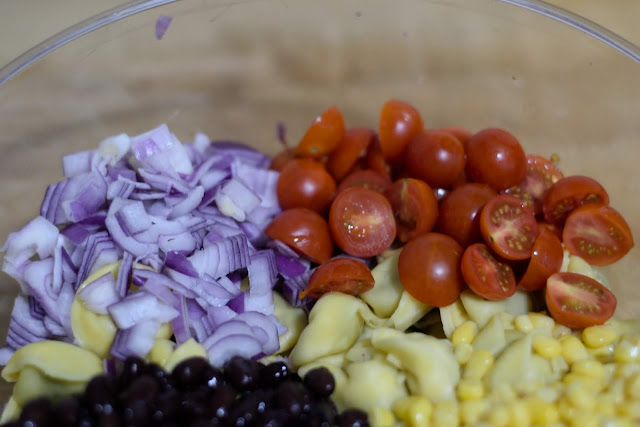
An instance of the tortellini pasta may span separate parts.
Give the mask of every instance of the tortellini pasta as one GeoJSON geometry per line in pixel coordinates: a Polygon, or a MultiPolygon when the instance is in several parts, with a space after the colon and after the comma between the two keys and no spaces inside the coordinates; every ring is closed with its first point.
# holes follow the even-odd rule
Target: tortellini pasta
{"type": "Polygon", "coordinates": [[[398,260],[401,250],[400,248],[391,252],[388,257],[377,265],[372,271],[372,275],[374,279],[374,287],[366,292],[361,294],[360,298],[366,302],[377,316],[384,318],[390,317],[397,308],[404,290],[398,276],[398,260]]]}
{"type": "Polygon", "coordinates": [[[276,354],[281,354],[290,350],[296,343],[300,335],[307,324],[307,316],[304,310],[300,307],[294,307],[288,304],[282,296],[278,293],[274,291],[273,295],[275,308],[274,309],[274,314],[277,318],[287,329],[287,331],[279,336],[279,343],[280,347],[276,354]]]}

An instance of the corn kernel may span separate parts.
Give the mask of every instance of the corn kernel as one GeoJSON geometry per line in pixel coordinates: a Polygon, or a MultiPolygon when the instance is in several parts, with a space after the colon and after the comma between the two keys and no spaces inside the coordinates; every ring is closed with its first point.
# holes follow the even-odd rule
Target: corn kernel
{"type": "Polygon", "coordinates": [[[499,405],[499,406],[492,408],[489,414],[488,420],[493,427],[503,427],[509,425],[510,415],[507,407],[503,405],[499,405]]]}
{"type": "Polygon", "coordinates": [[[618,333],[611,327],[603,325],[598,325],[585,328],[582,333],[582,339],[587,346],[593,348],[598,348],[610,345],[614,343],[618,337],[618,333]]]}
{"type": "Polygon", "coordinates": [[[502,325],[505,330],[512,330],[514,329],[514,325],[513,323],[515,318],[512,314],[505,312],[499,312],[498,316],[502,325]]]}
{"type": "Polygon", "coordinates": [[[580,411],[569,403],[568,399],[564,398],[559,399],[557,403],[557,407],[560,418],[565,422],[569,422],[576,417],[579,412],[580,411]]]}
{"type": "Polygon", "coordinates": [[[602,382],[598,380],[591,377],[587,377],[573,373],[574,372],[570,372],[562,378],[562,382],[567,386],[571,385],[572,383],[576,382],[587,388],[592,391],[597,392],[602,389],[602,382]]]}
{"type": "Polygon", "coordinates": [[[558,422],[559,417],[558,409],[551,403],[538,398],[533,397],[533,398],[528,399],[527,403],[529,408],[529,412],[532,417],[532,423],[535,425],[549,425],[558,422]]]}
{"type": "Polygon", "coordinates": [[[502,383],[493,388],[493,395],[498,399],[503,402],[510,402],[516,399],[517,395],[511,384],[502,383]]]}
{"type": "Polygon", "coordinates": [[[467,364],[473,352],[473,349],[470,343],[461,343],[455,347],[454,352],[455,357],[457,362],[461,365],[467,364]]]}
{"type": "Polygon", "coordinates": [[[610,397],[616,405],[619,404],[625,400],[625,382],[624,378],[615,378],[609,385],[605,395],[611,396],[610,397]]]}
{"type": "Polygon", "coordinates": [[[457,395],[460,400],[465,400],[478,399],[484,396],[484,388],[483,384],[480,380],[476,379],[463,379],[458,382],[457,388],[457,395]]]}
{"type": "Polygon", "coordinates": [[[589,389],[583,386],[581,382],[576,381],[567,386],[566,393],[566,397],[570,404],[578,409],[584,410],[591,408],[595,406],[595,395],[589,391],[589,389]]]}
{"type": "Polygon", "coordinates": [[[603,382],[607,375],[604,365],[598,361],[594,360],[587,359],[585,360],[581,360],[574,363],[571,368],[571,372],[581,376],[593,378],[603,382]]]}
{"type": "Polygon", "coordinates": [[[572,364],[579,360],[589,359],[589,354],[586,349],[582,342],[577,338],[571,335],[565,335],[560,338],[559,341],[561,345],[561,351],[562,357],[566,360],[568,364],[572,364]]]}
{"type": "Polygon", "coordinates": [[[631,420],[626,419],[618,417],[607,417],[603,420],[603,424],[607,427],[632,427],[633,425],[631,420]]]}
{"type": "Polygon", "coordinates": [[[528,406],[525,402],[521,401],[517,401],[508,406],[510,422],[509,425],[512,427],[529,427],[531,424],[531,417],[528,406]]]}
{"type": "Polygon", "coordinates": [[[640,373],[635,373],[630,376],[627,380],[625,384],[625,391],[627,395],[630,399],[640,399],[640,373]]]}
{"type": "Polygon", "coordinates": [[[633,343],[627,339],[621,339],[616,345],[613,352],[613,357],[616,362],[632,362],[637,361],[640,354],[640,348],[634,343],[633,343]]]}
{"type": "Polygon", "coordinates": [[[613,357],[614,345],[610,343],[610,345],[597,348],[589,348],[587,349],[590,355],[596,359],[604,363],[607,362],[611,362],[614,360],[613,357]]]}
{"type": "Polygon", "coordinates": [[[418,427],[430,426],[430,419],[433,412],[433,408],[431,403],[425,396],[410,396],[399,400],[393,405],[393,411],[398,419],[404,422],[407,426],[418,427]]]}
{"type": "Polygon", "coordinates": [[[593,412],[577,412],[574,417],[568,420],[571,427],[596,427],[600,426],[600,422],[598,414],[593,412]]]}
{"type": "Polygon", "coordinates": [[[494,357],[489,351],[481,349],[473,351],[473,352],[468,360],[464,370],[463,378],[476,379],[482,379],[485,374],[490,370],[494,362],[494,357]]]}
{"type": "Polygon", "coordinates": [[[456,348],[459,344],[464,343],[471,344],[476,335],[478,331],[478,328],[476,323],[472,321],[465,321],[453,331],[451,338],[452,343],[456,348]]]}
{"type": "Polygon", "coordinates": [[[545,314],[541,313],[529,313],[528,316],[532,323],[533,329],[544,329],[552,331],[555,325],[555,323],[553,319],[545,314]]]}
{"type": "Polygon", "coordinates": [[[460,403],[460,420],[463,425],[476,425],[480,420],[484,416],[488,409],[488,401],[480,399],[474,400],[467,400],[460,403]]]}
{"type": "Polygon", "coordinates": [[[434,426],[442,427],[457,426],[459,425],[459,417],[458,406],[457,402],[453,401],[443,401],[437,403],[434,408],[432,421],[434,426]]]}
{"type": "Polygon", "coordinates": [[[533,337],[532,345],[535,352],[547,359],[553,359],[561,354],[561,346],[559,342],[553,338],[545,335],[538,334],[533,337]]]}
{"type": "Polygon", "coordinates": [[[552,336],[557,339],[565,335],[570,335],[571,333],[571,329],[561,324],[557,323],[554,326],[552,333],[552,336]]]}
{"type": "Polygon", "coordinates": [[[640,419],[640,402],[636,401],[626,401],[621,403],[617,407],[617,411],[619,415],[630,418],[636,420],[640,419]]]}
{"type": "Polygon", "coordinates": [[[530,317],[526,314],[522,314],[515,317],[514,321],[514,325],[515,329],[521,332],[526,333],[527,333],[533,330],[533,324],[530,317]]]}
{"type": "Polygon", "coordinates": [[[625,363],[616,364],[614,375],[618,378],[625,378],[623,379],[629,378],[635,373],[640,371],[640,364],[631,362],[625,363]]]}
{"type": "Polygon", "coordinates": [[[393,414],[389,409],[381,407],[376,407],[368,413],[370,424],[375,427],[392,427],[395,422],[395,418],[393,414]]]}

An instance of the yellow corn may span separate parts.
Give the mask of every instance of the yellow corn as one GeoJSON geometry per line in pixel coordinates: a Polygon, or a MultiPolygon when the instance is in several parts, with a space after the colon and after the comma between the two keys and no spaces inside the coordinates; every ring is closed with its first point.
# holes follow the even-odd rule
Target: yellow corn
{"type": "Polygon", "coordinates": [[[582,333],[582,339],[587,346],[591,348],[598,348],[607,346],[613,344],[618,337],[618,333],[611,327],[603,325],[596,325],[584,329],[582,333]]]}
{"type": "Polygon", "coordinates": [[[628,378],[625,385],[625,389],[627,396],[631,399],[640,399],[640,373],[636,372],[628,378]]]}
{"type": "Polygon", "coordinates": [[[611,362],[615,359],[613,359],[614,344],[609,344],[611,345],[595,348],[587,348],[590,355],[596,359],[602,362],[611,362]]]}
{"type": "Polygon", "coordinates": [[[570,365],[580,360],[588,359],[590,356],[582,342],[577,338],[571,335],[565,335],[560,338],[559,341],[561,345],[561,352],[562,356],[570,365]]]}
{"type": "Polygon", "coordinates": [[[417,427],[426,427],[430,425],[430,420],[433,410],[431,402],[425,396],[410,396],[399,400],[394,404],[393,411],[398,419],[404,422],[406,426],[417,427]]]}
{"type": "Polygon", "coordinates": [[[459,414],[458,405],[456,401],[442,401],[435,404],[432,417],[433,425],[440,427],[459,426],[459,414]]]}
{"type": "Polygon", "coordinates": [[[551,337],[539,334],[533,337],[532,345],[535,352],[547,359],[553,359],[561,354],[561,346],[559,342],[555,339],[551,337]]]}
{"type": "Polygon", "coordinates": [[[635,373],[640,371],[640,364],[631,362],[625,363],[616,364],[614,374],[615,377],[620,378],[625,378],[623,379],[629,378],[635,373]]]}
{"type": "Polygon", "coordinates": [[[517,395],[513,387],[508,384],[505,383],[497,385],[493,390],[493,393],[496,398],[503,402],[510,402],[516,399],[517,395]]]}
{"type": "Polygon", "coordinates": [[[377,427],[392,427],[395,422],[395,418],[393,414],[389,409],[381,407],[377,407],[368,412],[369,420],[372,426],[377,427]]]}
{"type": "Polygon", "coordinates": [[[569,422],[576,417],[579,412],[577,408],[571,405],[567,398],[563,398],[559,399],[557,403],[557,407],[559,416],[564,422],[569,422]]]}
{"type": "Polygon", "coordinates": [[[535,425],[549,425],[558,422],[559,418],[559,413],[557,408],[551,403],[535,397],[529,399],[527,403],[528,404],[529,412],[532,417],[532,423],[535,425]]]}
{"type": "Polygon", "coordinates": [[[625,401],[618,405],[617,410],[619,415],[636,420],[640,420],[640,402],[636,401],[625,401]]]}
{"type": "Polygon", "coordinates": [[[454,350],[454,354],[457,362],[461,365],[467,364],[472,354],[473,350],[471,344],[463,342],[457,345],[454,350]]]}
{"type": "Polygon", "coordinates": [[[592,408],[595,406],[595,395],[589,391],[588,387],[584,387],[582,383],[577,381],[568,385],[566,392],[566,396],[570,404],[575,407],[581,410],[592,408]]]}
{"type": "Polygon", "coordinates": [[[580,412],[576,413],[574,417],[568,420],[571,427],[597,427],[601,425],[599,418],[599,414],[589,411],[587,412],[580,412]]]}
{"type": "Polygon", "coordinates": [[[477,399],[475,400],[470,400],[462,401],[459,408],[460,414],[460,420],[463,425],[476,425],[484,416],[488,409],[488,404],[487,400],[483,399],[477,399]]]}
{"type": "Polygon", "coordinates": [[[545,314],[541,313],[529,313],[528,316],[532,324],[534,329],[544,329],[552,331],[555,325],[555,323],[553,319],[545,314]]]}
{"type": "Polygon", "coordinates": [[[503,427],[509,425],[510,415],[507,407],[503,405],[499,405],[499,406],[492,408],[489,414],[488,421],[491,423],[492,427],[503,427]]]}
{"type": "Polygon", "coordinates": [[[606,393],[598,395],[595,408],[594,408],[596,412],[604,416],[614,416],[616,413],[616,407],[615,402],[612,396],[606,393]]]}
{"type": "Polygon", "coordinates": [[[463,343],[471,344],[477,333],[478,329],[477,324],[474,322],[469,320],[464,322],[454,330],[451,339],[452,344],[456,347],[460,344],[463,343]]]}
{"type": "Polygon", "coordinates": [[[521,332],[526,333],[527,333],[533,330],[534,328],[533,324],[530,317],[526,314],[522,314],[515,317],[514,321],[514,325],[515,329],[521,332]]]}
{"type": "Polygon", "coordinates": [[[621,339],[616,345],[614,349],[613,354],[614,361],[619,363],[628,362],[632,362],[637,361],[640,354],[640,350],[638,346],[627,339],[621,339]]]}
{"type": "Polygon", "coordinates": [[[470,379],[482,379],[485,374],[490,370],[494,362],[494,357],[489,351],[481,349],[473,351],[468,360],[464,369],[463,377],[470,379]]]}
{"type": "Polygon", "coordinates": [[[567,373],[562,379],[563,383],[568,386],[575,382],[580,383],[582,387],[586,387],[595,392],[602,390],[602,382],[591,377],[587,377],[571,372],[567,373]]]}
{"type": "Polygon", "coordinates": [[[510,422],[509,425],[512,427],[529,427],[531,424],[531,417],[528,406],[525,402],[521,401],[516,401],[508,406],[510,422]]]}
{"type": "Polygon", "coordinates": [[[604,381],[607,375],[606,371],[602,363],[596,360],[586,359],[584,360],[580,360],[574,363],[571,368],[571,372],[581,376],[593,378],[600,381],[604,381]]]}
{"type": "Polygon", "coordinates": [[[474,379],[463,379],[458,382],[457,388],[457,396],[461,401],[474,399],[478,399],[484,396],[484,388],[483,384],[480,380],[474,379]]]}
{"type": "Polygon", "coordinates": [[[552,333],[552,336],[557,339],[565,335],[570,335],[571,333],[571,329],[565,326],[558,323],[557,322],[554,326],[552,333]]]}

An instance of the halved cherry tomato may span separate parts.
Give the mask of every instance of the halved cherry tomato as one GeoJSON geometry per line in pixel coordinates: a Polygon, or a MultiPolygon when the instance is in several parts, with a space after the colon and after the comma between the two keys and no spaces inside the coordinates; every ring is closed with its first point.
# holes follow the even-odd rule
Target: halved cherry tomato
{"type": "Polygon", "coordinates": [[[321,158],[327,155],[333,151],[344,137],[345,131],[345,122],[342,114],[337,107],[332,106],[315,119],[308,129],[295,149],[295,155],[302,157],[321,158]]]}
{"type": "Polygon", "coordinates": [[[561,241],[553,232],[546,228],[542,228],[539,233],[534,244],[531,258],[524,274],[518,282],[518,288],[527,291],[534,291],[542,289],[546,284],[547,280],[551,275],[560,271],[563,259],[563,249],[561,241]]]}
{"type": "Polygon", "coordinates": [[[289,162],[295,158],[294,150],[290,148],[286,148],[273,157],[270,164],[269,169],[274,170],[280,172],[289,162]]]}
{"type": "Polygon", "coordinates": [[[341,192],[346,188],[357,187],[370,189],[383,194],[391,187],[391,180],[386,176],[380,174],[372,170],[365,169],[363,170],[358,170],[347,175],[340,183],[337,190],[337,194],[341,192]]]}
{"type": "Polygon", "coordinates": [[[391,179],[391,169],[389,165],[385,159],[379,144],[379,141],[376,139],[370,146],[367,151],[364,161],[365,168],[370,169],[374,171],[391,179]]]}
{"type": "Polygon", "coordinates": [[[477,182],[485,183],[498,191],[504,190],[518,184],[525,178],[526,170],[526,161],[525,154],[518,140],[510,133],[502,129],[490,128],[481,131],[473,135],[466,145],[466,170],[468,177],[477,182]]]}
{"type": "Polygon", "coordinates": [[[466,248],[462,256],[461,263],[461,267],[462,275],[466,284],[473,292],[482,297],[489,300],[501,300],[512,296],[516,290],[516,285],[514,273],[511,267],[506,263],[500,261],[492,254],[488,246],[482,243],[476,243],[466,248]]]}
{"type": "Polygon", "coordinates": [[[465,155],[461,142],[454,136],[448,132],[433,130],[428,130],[422,132],[410,141],[405,152],[405,166],[408,172],[409,176],[423,180],[432,187],[448,188],[453,186],[460,178],[464,171],[465,155]]]}
{"type": "Polygon", "coordinates": [[[303,298],[308,295],[312,298],[319,298],[324,294],[330,292],[339,292],[352,295],[358,295],[374,287],[374,279],[368,267],[362,262],[357,260],[346,258],[334,258],[324,263],[317,267],[310,277],[306,289],[300,293],[299,297],[303,298]]]}
{"type": "Polygon", "coordinates": [[[462,247],[454,240],[448,236],[438,233],[427,233],[412,240],[403,247],[398,260],[398,275],[404,289],[412,296],[419,301],[430,306],[443,307],[450,305],[457,300],[464,286],[463,279],[460,270],[460,261],[463,251],[462,247]]]}
{"type": "Polygon", "coordinates": [[[568,217],[563,230],[563,242],[570,253],[579,256],[592,265],[601,266],[609,265],[621,259],[634,245],[632,234],[630,228],[620,213],[608,205],[586,204],[574,210],[568,217]]]}
{"type": "Polygon", "coordinates": [[[538,221],[538,224],[539,232],[542,232],[543,229],[546,229],[550,231],[558,237],[558,239],[562,240],[562,234],[563,230],[562,227],[552,224],[550,224],[544,221],[538,221]]]}
{"type": "Polygon", "coordinates": [[[385,159],[392,164],[400,163],[403,159],[404,152],[409,142],[423,130],[423,122],[419,113],[414,107],[407,103],[399,100],[392,99],[384,103],[382,108],[379,120],[379,136],[380,146],[385,159]]]}
{"type": "Polygon", "coordinates": [[[336,184],[333,178],[326,170],[322,164],[310,159],[293,159],[282,170],[277,182],[276,189],[279,203],[282,209],[287,209],[301,207],[307,208],[323,214],[327,211],[334,196],[336,191],[336,184]]]}
{"type": "Polygon", "coordinates": [[[498,193],[490,187],[484,184],[474,183],[467,183],[454,188],[440,203],[437,225],[438,231],[448,235],[455,239],[462,247],[466,247],[473,243],[482,242],[483,238],[480,229],[480,213],[485,204],[498,193]]]}
{"type": "Polygon", "coordinates": [[[406,242],[413,238],[431,231],[436,223],[438,212],[438,205],[432,189],[423,181],[411,178],[403,178],[395,181],[387,192],[387,197],[392,206],[397,226],[397,237],[402,242],[406,242]]]}
{"type": "Polygon", "coordinates": [[[593,203],[609,205],[609,197],[605,189],[596,180],[585,176],[575,175],[558,180],[555,184],[548,189],[543,202],[543,212],[545,220],[551,224],[562,225],[571,211],[585,204],[593,203]]]}
{"type": "Polygon", "coordinates": [[[531,154],[527,154],[526,159],[527,162],[525,179],[518,185],[508,188],[503,192],[517,197],[524,201],[526,205],[533,209],[536,215],[542,212],[542,206],[547,190],[558,181],[563,178],[563,175],[557,167],[548,160],[540,156],[531,154]]]}
{"type": "Polygon", "coordinates": [[[333,244],[327,223],[324,218],[314,211],[304,208],[296,208],[283,211],[270,222],[265,229],[265,234],[272,239],[276,239],[281,241],[299,253],[306,256],[314,262],[318,263],[322,263],[326,261],[331,257],[333,250],[333,244]]]}
{"type": "Polygon", "coordinates": [[[344,138],[336,148],[329,156],[326,163],[327,169],[337,181],[341,180],[352,170],[358,159],[365,156],[368,148],[376,138],[375,132],[368,128],[354,128],[346,131],[344,138]]]}
{"type": "Polygon", "coordinates": [[[329,226],[333,237],[336,243],[344,252],[357,257],[371,257],[383,253],[393,242],[396,232],[396,227],[391,206],[383,195],[370,189],[352,187],[340,192],[332,204],[329,215],[329,226]]]}
{"type": "Polygon", "coordinates": [[[480,218],[480,226],[481,232],[486,242],[498,255],[510,260],[521,260],[530,258],[535,240],[538,234],[538,226],[532,210],[524,206],[521,200],[513,196],[507,195],[498,195],[488,201],[482,210],[480,218]]]}
{"type": "Polygon", "coordinates": [[[556,273],[548,278],[545,296],[547,308],[554,319],[558,322],[570,328],[579,329],[602,324],[613,316],[617,303],[614,294],[601,284],[590,277],[575,273],[564,272],[566,273],[556,273]]]}
{"type": "Polygon", "coordinates": [[[464,149],[468,141],[473,135],[470,131],[464,128],[455,126],[448,126],[439,129],[440,131],[444,131],[449,133],[456,137],[460,141],[464,149]]]}

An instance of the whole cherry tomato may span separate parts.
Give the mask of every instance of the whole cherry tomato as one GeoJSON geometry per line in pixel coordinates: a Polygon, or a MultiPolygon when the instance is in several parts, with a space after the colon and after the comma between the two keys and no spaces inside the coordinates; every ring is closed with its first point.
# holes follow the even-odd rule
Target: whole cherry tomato
{"type": "Polygon", "coordinates": [[[523,290],[528,291],[534,291],[542,289],[546,284],[547,280],[551,275],[560,271],[562,264],[564,252],[561,241],[549,228],[544,228],[540,230],[533,247],[532,255],[525,272],[518,282],[518,287],[523,290]]]}
{"type": "Polygon", "coordinates": [[[504,190],[520,183],[526,176],[526,161],[525,154],[518,140],[510,133],[501,129],[490,128],[481,131],[473,135],[466,145],[466,170],[468,177],[477,182],[485,183],[498,191],[504,190]]]}
{"type": "Polygon", "coordinates": [[[307,157],[319,159],[327,155],[333,151],[344,137],[345,131],[345,122],[341,112],[337,107],[333,106],[317,117],[310,126],[295,149],[295,155],[301,157],[307,157]]]}
{"type": "Polygon", "coordinates": [[[358,295],[374,287],[374,279],[367,265],[360,261],[347,258],[334,258],[322,264],[315,269],[308,282],[306,289],[300,293],[300,299],[308,295],[312,298],[318,298],[324,294],[330,292],[339,292],[352,295],[358,295]]]}
{"type": "Polygon", "coordinates": [[[282,170],[277,182],[276,189],[279,203],[282,209],[287,209],[299,207],[307,208],[323,214],[327,211],[334,196],[336,191],[336,184],[334,180],[326,170],[322,164],[310,159],[293,159],[282,170]]]}
{"type": "Polygon", "coordinates": [[[455,126],[444,127],[439,129],[440,131],[444,131],[449,133],[456,137],[462,144],[466,152],[466,145],[468,141],[473,135],[470,131],[464,128],[455,126]]]}
{"type": "Polygon", "coordinates": [[[407,103],[399,100],[391,99],[384,104],[379,119],[379,136],[380,146],[385,159],[392,164],[400,163],[403,159],[404,152],[410,140],[419,134],[423,129],[423,122],[419,113],[414,107],[407,103]]]}
{"type": "Polygon", "coordinates": [[[432,187],[441,188],[449,188],[459,181],[464,171],[465,157],[463,146],[457,138],[448,132],[433,130],[428,130],[421,133],[410,141],[405,152],[405,166],[410,176],[424,181],[432,187]]]}
{"type": "Polygon", "coordinates": [[[393,242],[396,232],[396,227],[391,206],[383,195],[373,190],[356,187],[351,187],[340,192],[332,203],[329,215],[329,225],[333,238],[338,246],[345,252],[356,257],[372,257],[383,253],[393,242]]]}
{"type": "Polygon", "coordinates": [[[436,223],[438,212],[438,204],[433,191],[427,184],[420,180],[409,178],[403,178],[395,181],[387,192],[387,197],[392,206],[397,226],[397,237],[402,242],[406,242],[413,238],[431,231],[436,223]]]}
{"type": "Polygon", "coordinates": [[[545,220],[551,224],[562,225],[571,211],[582,205],[591,203],[609,205],[609,197],[605,189],[595,180],[585,176],[575,175],[560,179],[547,190],[543,203],[543,211],[545,220]]]}
{"type": "Polygon", "coordinates": [[[368,147],[367,153],[365,157],[364,162],[365,169],[369,169],[374,171],[378,173],[391,179],[391,169],[384,156],[380,147],[379,141],[377,139],[368,147]]]}
{"type": "Polygon", "coordinates": [[[270,164],[269,169],[274,170],[280,172],[289,162],[295,158],[294,154],[294,150],[290,148],[286,148],[273,157],[270,164]]]}
{"type": "Polygon", "coordinates": [[[307,257],[314,262],[318,263],[322,263],[328,260],[331,256],[333,252],[333,243],[331,239],[329,228],[324,218],[314,211],[304,208],[295,208],[283,211],[270,222],[265,229],[265,234],[272,239],[279,240],[286,244],[297,252],[307,257]]]}
{"type": "Polygon", "coordinates": [[[488,300],[501,300],[510,297],[515,293],[516,289],[515,275],[510,265],[497,259],[486,245],[482,243],[476,243],[466,248],[462,256],[461,265],[462,275],[467,286],[476,294],[488,300]]]}
{"type": "Polygon", "coordinates": [[[326,163],[327,170],[332,174],[336,181],[340,181],[351,171],[358,160],[366,155],[368,147],[375,141],[376,137],[375,132],[368,128],[353,128],[346,131],[344,138],[336,148],[329,156],[326,163]]]}
{"type": "Polygon", "coordinates": [[[437,307],[446,307],[457,300],[464,286],[463,279],[460,270],[460,261],[463,250],[457,242],[448,236],[437,233],[426,233],[412,240],[403,247],[398,260],[398,275],[404,289],[413,297],[424,304],[437,307]]]}
{"type": "Polygon", "coordinates": [[[337,193],[339,193],[347,188],[358,187],[370,189],[383,194],[391,187],[391,180],[386,176],[378,173],[372,170],[362,169],[351,173],[342,180],[338,186],[337,193]]]}

